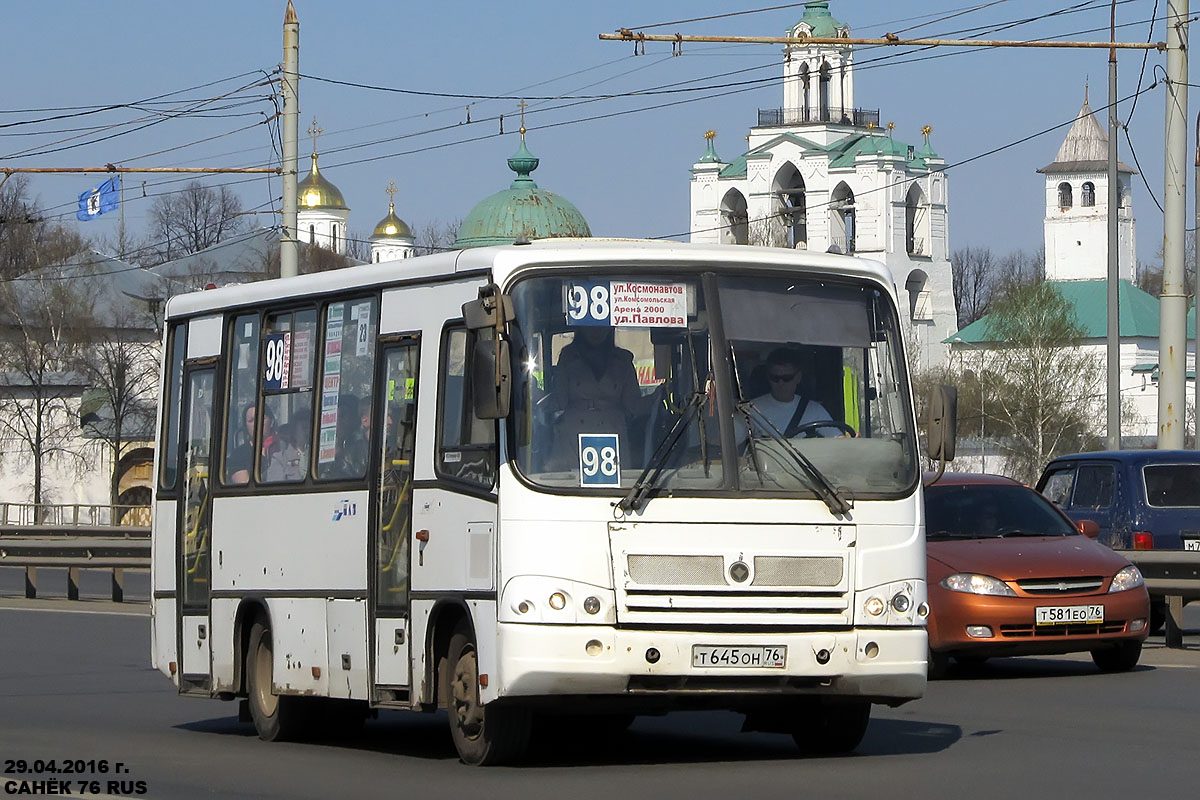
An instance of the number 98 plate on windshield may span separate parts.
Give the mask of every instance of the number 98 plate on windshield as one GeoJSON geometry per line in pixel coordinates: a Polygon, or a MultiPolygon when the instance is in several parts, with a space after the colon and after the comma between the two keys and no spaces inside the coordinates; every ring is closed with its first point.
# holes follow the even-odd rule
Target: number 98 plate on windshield
{"type": "Polygon", "coordinates": [[[693,645],[693,667],[714,668],[750,668],[783,669],[786,664],[786,646],[727,646],[693,645]]]}

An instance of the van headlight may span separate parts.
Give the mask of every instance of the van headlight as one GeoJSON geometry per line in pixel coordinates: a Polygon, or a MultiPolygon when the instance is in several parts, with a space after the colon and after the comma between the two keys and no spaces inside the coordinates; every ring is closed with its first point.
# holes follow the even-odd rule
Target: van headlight
{"type": "Polygon", "coordinates": [[[1109,591],[1111,593],[1124,591],[1144,586],[1144,579],[1139,569],[1133,565],[1129,565],[1118,571],[1112,580],[1109,591]]]}

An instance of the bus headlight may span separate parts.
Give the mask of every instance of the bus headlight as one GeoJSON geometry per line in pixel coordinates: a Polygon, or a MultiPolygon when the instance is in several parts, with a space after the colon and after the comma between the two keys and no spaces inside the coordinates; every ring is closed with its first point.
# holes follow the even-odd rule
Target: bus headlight
{"type": "Polygon", "coordinates": [[[535,624],[615,624],[615,592],[611,589],[576,581],[545,576],[526,575],[513,577],[505,585],[501,595],[498,611],[499,621],[535,624]]]}
{"type": "Polygon", "coordinates": [[[928,611],[925,581],[909,580],[889,583],[869,588],[857,593],[858,607],[856,623],[872,626],[924,626],[928,611]]]}

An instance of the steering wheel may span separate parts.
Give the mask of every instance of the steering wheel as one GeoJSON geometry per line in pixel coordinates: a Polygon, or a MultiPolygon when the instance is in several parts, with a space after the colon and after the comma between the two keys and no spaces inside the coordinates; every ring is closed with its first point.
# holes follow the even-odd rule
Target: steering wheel
{"type": "Polygon", "coordinates": [[[834,427],[851,437],[856,437],[857,433],[853,428],[843,423],[831,419],[811,421],[791,427],[784,431],[785,438],[793,438],[802,435],[809,437],[813,436],[815,431],[823,427],[834,427]]]}

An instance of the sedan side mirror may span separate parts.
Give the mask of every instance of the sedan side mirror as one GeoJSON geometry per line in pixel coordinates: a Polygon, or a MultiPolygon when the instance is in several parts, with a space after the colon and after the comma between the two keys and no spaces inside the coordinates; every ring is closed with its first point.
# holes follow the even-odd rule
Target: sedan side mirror
{"type": "Polygon", "coordinates": [[[1092,520],[1080,520],[1076,526],[1081,534],[1093,540],[1098,537],[1100,530],[1098,523],[1092,520]]]}

